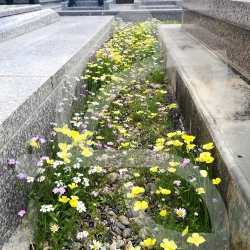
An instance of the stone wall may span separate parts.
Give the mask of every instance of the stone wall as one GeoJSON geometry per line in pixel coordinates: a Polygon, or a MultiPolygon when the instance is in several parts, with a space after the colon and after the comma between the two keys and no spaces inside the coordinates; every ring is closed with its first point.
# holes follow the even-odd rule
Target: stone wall
{"type": "Polygon", "coordinates": [[[250,55],[249,50],[250,42],[250,21],[249,17],[250,13],[250,2],[244,1],[218,0],[183,0],[182,7],[183,5],[182,28],[184,29],[201,42],[211,49],[220,57],[232,66],[244,76],[250,79],[250,55]]]}

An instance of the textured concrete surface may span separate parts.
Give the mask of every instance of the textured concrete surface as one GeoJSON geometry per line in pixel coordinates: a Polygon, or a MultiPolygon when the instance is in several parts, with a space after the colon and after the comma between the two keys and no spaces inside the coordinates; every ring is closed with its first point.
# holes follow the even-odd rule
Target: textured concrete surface
{"type": "Polygon", "coordinates": [[[249,192],[250,186],[250,173],[249,169],[250,155],[250,119],[249,106],[250,86],[237,75],[228,68],[214,53],[209,50],[183,30],[180,25],[162,25],[159,30],[160,35],[166,55],[165,61],[171,84],[176,93],[177,99],[184,116],[185,124],[190,133],[197,135],[197,140],[198,144],[203,144],[213,140],[216,146],[214,152],[216,160],[216,166],[213,170],[215,176],[219,176],[222,180],[220,187],[221,193],[227,209],[230,229],[230,249],[250,249],[250,234],[249,230],[250,226],[250,196],[249,192]]]}
{"type": "Polygon", "coordinates": [[[0,19],[0,42],[5,41],[13,37],[15,37],[30,31],[44,26],[54,22],[59,21],[59,16],[54,10],[48,9],[42,9],[44,10],[39,10],[26,13],[21,13],[21,14],[2,17],[0,19]]]}
{"type": "Polygon", "coordinates": [[[20,5],[6,5],[0,6],[0,17],[11,16],[11,15],[15,15],[23,13],[30,12],[43,9],[42,8],[41,5],[35,4],[37,5],[24,5],[26,6],[20,5]]]}
{"type": "MultiPolygon", "coordinates": [[[[15,186],[16,180],[15,176],[17,172],[23,172],[33,176],[34,173],[34,165],[33,156],[29,154],[27,144],[30,139],[38,134],[47,139],[50,137],[50,123],[62,118],[56,115],[56,111],[60,106],[59,104],[62,100],[65,75],[74,76],[79,77],[91,54],[96,49],[96,45],[101,44],[108,36],[112,23],[113,17],[99,17],[61,17],[60,21],[8,40],[0,43],[0,79],[1,83],[0,92],[0,169],[1,173],[0,184],[0,250],[21,221],[17,214],[18,211],[27,207],[27,200],[15,186]],[[15,157],[22,163],[15,168],[7,166],[7,157],[15,157]]],[[[18,239],[16,244],[16,249],[20,249],[18,239]]],[[[46,155],[46,144],[43,150],[46,155]]],[[[9,240],[13,243],[15,240],[9,240]]],[[[28,245],[28,238],[26,242],[28,245]]]]}

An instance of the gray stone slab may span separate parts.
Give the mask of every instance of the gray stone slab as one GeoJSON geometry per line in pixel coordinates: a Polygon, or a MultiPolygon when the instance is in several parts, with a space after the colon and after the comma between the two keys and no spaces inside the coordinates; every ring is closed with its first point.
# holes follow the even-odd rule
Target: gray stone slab
{"type": "Polygon", "coordinates": [[[45,10],[41,10],[25,13],[24,13],[17,15],[2,17],[0,20],[0,42],[7,40],[13,37],[15,37],[30,31],[36,29],[54,22],[59,21],[59,17],[57,13],[54,11],[50,9],[43,9],[45,10]]]}
{"type": "Polygon", "coordinates": [[[166,55],[166,65],[172,87],[175,89],[178,102],[183,114],[188,132],[197,135],[197,144],[203,144],[214,140],[216,147],[214,151],[216,164],[213,170],[214,174],[222,179],[220,187],[221,194],[227,208],[230,230],[230,249],[250,249],[250,235],[249,231],[250,223],[250,196],[249,192],[250,186],[250,115],[249,111],[250,103],[249,99],[250,93],[250,86],[222,62],[213,51],[210,51],[187,33],[182,30],[180,25],[162,25],[159,30],[160,35],[166,55]]]}
{"type": "MultiPolygon", "coordinates": [[[[15,172],[25,172],[29,175],[34,175],[34,162],[27,149],[27,142],[34,136],[39,134],[46,139],[50,138],[50,122],[61,122],[68,116],[62,116],[56,111],[60,106],[59,104],[63,97],[62,91],[63,91],[65,75],[68,75],[72,81],[73,76],[80,77],[85,66],[97,45],[99,45],[108,37],[112,23],[113,17],[62,17],[60,21],[0,43],[0,63],[1,67],[7,67],[0,74],[1,87],[0,96],[0,169],[1,174],[0,183],[0,250],[21,221],[16,214],[21,209],[27,208],[27,200],[15,186],[16,181],[15,172]],[[7,164],[7,157],[14,157],[20,160],[21,164],[14,169],[10,168],[7,164]]],[[[5,249],[20,249],[19,240],[16,241],[16,245],[14,247],[15,237],[5,249]]],[[[28,248],[27,234],[24,232],[21,237],[26,237],[26,244],[25,249],[28,248]]],[[[43,150],[43,154],[46,155],[46,145],[43,150]]]]}
{"type": "Polygon", "coordinates": [[[0,17],[10,16],[12,15],[16,15],[18,14],[30,12],[40,10],[42,9],[41,5],[37,4],[38,5],[28,5],[24,6],[20,5],[16,6],[8,5],[6,6],[12,6],[8,8],[0,8],[0,17]]]}

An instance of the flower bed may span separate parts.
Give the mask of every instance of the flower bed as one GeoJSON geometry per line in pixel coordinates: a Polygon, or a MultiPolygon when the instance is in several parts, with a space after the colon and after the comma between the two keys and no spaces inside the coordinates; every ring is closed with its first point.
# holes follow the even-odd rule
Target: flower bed
{"type": "MultiPolygon", "coordinates": [[[[34,220],[34,249],[100,249],[101,247],[113,249],[191,249],[195,248],[210,249],[226,249],[227,229],[223,217],[225,209],[217,189],[221,179],[212,177],[212,167],[214,159],[212,155],[214,144],[210,142],[200,147],[194,143],[196,137],[179,130],[174,132],[173,118],[177,111],[177,104],[168,102],[166,95],[166,79],[163,64],[163,54],[156,38],[156,20],[136,24],[124,23],[119,19],[114,27],[114,33],[110,39],[97,50],[88,65],[82,80],[77,80],[77,84],[82,84],[82,92],[75,96],[69,91],[72,84],[68,82],[65,88],[65,98],[58,113],[63,117],[70,107],[68,101],[73,98],[73,112],[69,124],[53,123],[51,149],[47,157],[39,155],[39,149],[45,141],[39,137],[34,137],[30,142],[30,148],[37,158],[38,176],[32,177],[18,172],[19,186],[24,190],[23,181],[33,182],[32,190],[28,195],[31,200],[29,208],[35,207],[38,211],[34,220]]],[[[25,211],[21,210],[18,216],[25,217],[25,211]]],[[[31,211],[28,216],[33,217],[31,211]]]]}

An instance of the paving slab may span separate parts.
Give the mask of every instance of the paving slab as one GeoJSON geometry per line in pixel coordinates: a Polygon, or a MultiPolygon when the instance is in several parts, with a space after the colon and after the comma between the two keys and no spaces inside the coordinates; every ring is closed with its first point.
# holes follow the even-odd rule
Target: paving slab
{"type": "Polygon", "coordinates": [[[216,56],[216,51],[209,50],[186,32],[181,29],[181,25],[162,25],[159,29],[160,36],[166,56],[166,65],[172,87],[176,91],[176,95],[185,120],[186,127],[190,133],[197,135],[197,143],[202,144],[214,140],[216,148],[214,152],[217,164],[213,170],[214,174],[222,179],[222,183],[220,187],[222,197],[226,205],[227,209],[230,226],[230,241],[231,245],[230,249],[250,249],[250,234],[249,230],[250,222],[250,218],[249,214],[250,208],[250,146],[250,86],[242,79],[240,74],[234,73],[228,66],[228,65],[216,56]]]}

